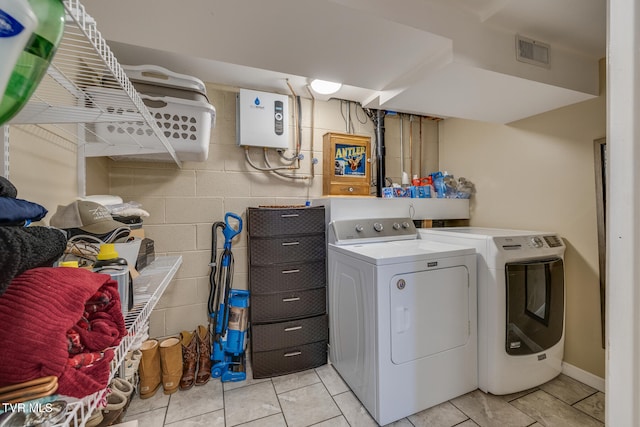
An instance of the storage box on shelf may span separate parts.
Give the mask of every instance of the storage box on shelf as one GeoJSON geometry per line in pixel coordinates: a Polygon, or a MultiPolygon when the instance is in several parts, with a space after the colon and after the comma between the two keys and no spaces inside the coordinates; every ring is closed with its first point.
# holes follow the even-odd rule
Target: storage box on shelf
{"type": "Polygon", "coordinates": [[[326,243],[324,206],[307,208],[247,208],[249,255],[249,285],[252,297],[250,306],[252,366],[254,378],[263,378],[295,372],[320,366],[327,362],[328,325],[326,311],[326,243]]]}

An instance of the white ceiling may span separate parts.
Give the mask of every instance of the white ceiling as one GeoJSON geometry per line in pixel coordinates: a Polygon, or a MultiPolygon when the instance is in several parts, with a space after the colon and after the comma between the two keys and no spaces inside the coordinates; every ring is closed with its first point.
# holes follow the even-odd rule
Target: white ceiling
{"type": "Polygon", "coordinates": [[[594,97],[599,93],[598,60],[606,55],[606,0],[357,0],[192,0],[185,2],[170,0],[86,0],[82,2],[122,64],[156,64],[180,73],[190,74],[209,82],[288,94],[287,78],[298,95],[309,96],[305,85],[313,78],[341,81],[345,86],[335,97],[360,102],[367,107],[442,117],[457,117],[501,123],[506,123],[594,97]],[[551,67],[546,68],[515,61],[515,34],[550,44],[551,67]]]}

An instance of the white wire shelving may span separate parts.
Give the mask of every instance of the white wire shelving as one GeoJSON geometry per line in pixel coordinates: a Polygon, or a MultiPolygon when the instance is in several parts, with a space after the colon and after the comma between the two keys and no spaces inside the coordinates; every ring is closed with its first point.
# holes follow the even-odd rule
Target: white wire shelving
{"type": "MultiPolygon", "coordinates": [[[[111,363],[111,379],[118,374],[122,375],[124,370],[122,364],[128,351],[131,350],[137,335],[141,332],[153,309],[175,275],[182,262],[182,256],[160,256],[154,262],[141,271],[140,275],[134,281],[134,307],[127,314],[125,318],[125,324],[127,328],[127,335],[123,338],[118,346],[114,348],[115,355],[111,363]]],[[[67,412],[63,422],[54,426],[83,426],[104,397],[105,391],[104,389],[82,399],[67,399],[67,412]]]]}
{"type": "MultiPolygon", "coordinates": [[[[0,128],[3,138],[3,151],[0,157],[0,168],[3,175],[9,177],[9,128],[15,126],[34,126],[53,138],[65,140],[77,145],[80,158],[104,156],[112,157],[151,154],[166,154],[180,167],[181,163],[172,147],[126,75],[97,28],[95,22],[78,0],[63,0],[66,16],[64,35],[46,75],[25,107],[6,125],[0,128]],[[106,123],[120,134],[118,138],[113,138],[96,131],[96,125],[106,123]],[[142,131],[132,132],[126,131],[132,124],[142,131]]],[[[144,269],[134,282],[135,307],[124,318],[128,333],[114,350],[115,356],[111,363],[111,378],[122,373],[122,364],[138,333],[146,323],[153,309],[176,273],[182,261],[181,256],[161,256],[144,269]]],[[[60,426],[83,426],[105,395],[104,389],[82,399],[68,399],[66,416],[60,426]]]]}
{"type": "MultiPolygon", "coordinates": [[[[97,28],[95,22],[78,0],[63,0],[66,16],[64,35],[46,75],[25,107],[7,124],[42,126],[77,144],[83,156],[89,157],[108,156],[113,157],[164,153],[180,167],[181,163],[171,145],[135,89],[97,28]],[[100,125],[108,124],[109,132],[100,132],[100,125]],[[64,126],[68,124],[77,124],[81,126],[64,126]],[[136,132],[129,131],[135,125],[136,132]]],[[[5,152],[9,145],[8,132],[4,133],[5,152]]],[[[4,172],[8,171],[8,158],[3,158],[4,172]]]]}

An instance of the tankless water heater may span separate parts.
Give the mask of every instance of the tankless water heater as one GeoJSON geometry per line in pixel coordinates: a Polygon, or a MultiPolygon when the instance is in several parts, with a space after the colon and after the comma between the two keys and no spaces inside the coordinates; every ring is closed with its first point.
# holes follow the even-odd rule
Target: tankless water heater
{"type": "Polygon", "coordinates": [[[277,94],[244,89],[240,89],[237,99],[237,116],[236,125],[237,145],[242,146],[250,146],[288,149],[289,145],[289,100],[288,96],[277,94]]]}

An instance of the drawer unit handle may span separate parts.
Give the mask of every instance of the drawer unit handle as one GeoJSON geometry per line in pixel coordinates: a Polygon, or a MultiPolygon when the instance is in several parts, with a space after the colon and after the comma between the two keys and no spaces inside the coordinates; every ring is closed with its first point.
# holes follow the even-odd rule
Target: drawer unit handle
{"type": "Polygon", "coordinates": [[[302,326],[297,326],[293,327],[285,328],[284,331],[287,332],[299,330],[303,329],[302,328],[302,326]]]}
{"type": "Polygon", "coordinates": [[[301,355],[303,353],[300,351],[296,351],[294,352],[286,353],[285,352],[284,357],[292,357],[301,355]]]}
{"type": "Polygon", "coordinates": [[[300,297],[293,297],[291,298],[283,298],[282,301],[285,302],[291,302],[300,301],[300,297]]]}
{"type": "Polygon", "coordinates": [[[298,214],[283,214],[282,213],[281,218],[286,218],[297,217],[300,215],[298,214]]]}
{"type": "Polygon", "coordinates": [[[284,274],[299,273],[301,271],[298,269],[293,269],[291,270],[284,270],[283,269],[282,274],[284,274]]]}
{"type": "Polygon", "coordinates": [[[283,241],[282,246],[292,246],[299,245],[299,242],[297,241],[295,242],[284,242],[283,241]]]}

